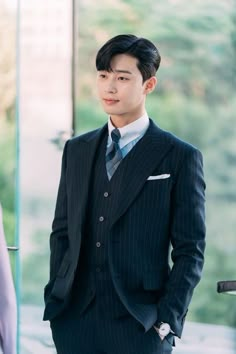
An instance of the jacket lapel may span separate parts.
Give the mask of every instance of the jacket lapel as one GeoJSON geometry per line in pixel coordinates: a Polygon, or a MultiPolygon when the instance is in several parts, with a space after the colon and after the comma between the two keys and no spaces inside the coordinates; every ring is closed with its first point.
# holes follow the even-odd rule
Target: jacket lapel
{"type": "Polygon", "coordinates": [[[131,150],[130,162],[127,167],[124,173],[124,177],[118,202],[111,219],[111,227],[125,212],[141,190],[147,179],[158,166],[172,147],[168,134],[160,129],[150,119],[150,124],[148,129],[142,139],[138,142],[133,150],[131,150]]]}

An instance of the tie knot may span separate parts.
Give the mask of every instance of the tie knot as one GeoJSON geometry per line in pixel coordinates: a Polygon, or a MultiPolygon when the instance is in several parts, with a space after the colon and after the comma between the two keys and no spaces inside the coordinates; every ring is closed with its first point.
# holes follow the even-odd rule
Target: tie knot
{"type": "Polygon", "coordinates": [[[116,129],[112,130],[111,135],[112,141],[118,144],[119,140],[120,140],[121,136],[119,129],[115,128],[116,129]]]}

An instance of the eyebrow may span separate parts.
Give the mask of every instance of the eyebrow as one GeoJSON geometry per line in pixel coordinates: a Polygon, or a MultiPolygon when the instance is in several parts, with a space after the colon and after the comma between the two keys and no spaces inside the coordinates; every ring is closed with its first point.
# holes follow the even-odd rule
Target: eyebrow
{"type": "Polygon", "coordinates": [[[122,73],[131,74],[132,76],[132,72],[131,72],[127,70],[114,70],[114,72],[118,73],[122,73]]]}

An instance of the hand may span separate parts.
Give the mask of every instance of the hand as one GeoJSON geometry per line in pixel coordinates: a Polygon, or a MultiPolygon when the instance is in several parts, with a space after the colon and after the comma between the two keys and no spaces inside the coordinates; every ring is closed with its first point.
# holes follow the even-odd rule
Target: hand
{"type": "Polygon", "coordinates": [[[165,338],[165,336],[161,335],[158,328],[154,326],[154,328],[158,334],[161,340],[163,341],[165,338]]]}

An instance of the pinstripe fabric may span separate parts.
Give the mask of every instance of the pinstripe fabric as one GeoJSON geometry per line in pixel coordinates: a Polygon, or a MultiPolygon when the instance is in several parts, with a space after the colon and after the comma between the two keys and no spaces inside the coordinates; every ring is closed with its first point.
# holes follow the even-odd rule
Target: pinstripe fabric
{"type": "MultiPolygon", "coordinates": [[[[181,336],[186,313],[195,287],[200,280],[204,257],[205,239],[204,210],[204,192],[205,186],[203,178],[201,153],[194,147],[161,130],[151,121],[146,133],[124,159],[121,164],[127,162],[121,179],[117,183],[118,192],[112,206],[107,223],[110,233],[108,244],[108,264],[114,288],[120,300],[132,318],[141,325],[146,334],[153,330],[153,326],[162,321],[168,322],[176,335],[181,336]],[[171,269],[168,263],[168,254],[171,243],[173,247],[172,255],[173,265],[171,269]],[[150,175],[160,175],[168,174],[170,178],[147,180],[150,175]]],[[[107,125],[101,129],[73,139],[66,144],[63,156],[62,171],[52,232],[50,239],[51,249],[50,265],[51,263],[50,280],[45,289],[45,298],[46,304],[44,319],[55,319],[67,313],[75,272],[79,258],[82,236],[86,228],[86,215],[95,154],[103,137],[107,132],[107,125]]]]}
{"type": "Polygon", "coordinates": [[[171,339],[166,339],[162,342],[153,327],[146,333],[141,325],[131,316],[126,316],[116,319],[101,316],[100,310],[101,306],[95,299],[89,306],[82,316],[77,316],[77,310],[76,305],[73,301],[67,312],[51,321],[51,327],[53,335],[53,339],[56,345],[57,354],[170,354],[172,351],[171,339]]]}
{"type": "Polygon", "coordinates": [[[121,163],[113,178],[109,181],[107,176],[105,159],[106,147],[106,138],[105,136],[96,154],[95,163],[93,169],[93,179],[90,184],[89,199],[86,217],[86,227],[81,248],[80,257],[75,281],[77,302],[77,306],[81,314],[84,311],[91,301],[94,296],[104,298],[99,302],[101,306],[100,311],[101,316],[106,316],[106,310],[109,309],[108,314],[109,317],[118,317],[128,312],[119,299],[113,285],[108,264],[108,245],[110,236],[110,232],[107,226],[107,221],[114,205],[113,201],[116,200],[116,193],[119,193],[119,181],[121,181],[125,165],[125,160],[121,163]],[[101,215],[105,220],[100,221],[101,215]],[[88,293],[83,289],[89,289],[88,293]],[[89,295],[93,292],[93,297],[89,295]]]}
{"type": "Polygon", "coordinates": [[[102,141],[96,156],[93,171],[93,179],[90,185],[85,234],[82,242],[81,253],[72,294],[73,298],[67,313],[51,323],[52,332],[57,351],[62,354],[99,353],[113,353],[158,354],[163,352],[170,353],[172,349],[171,343],[167,341],[161,343],[160,339],[154,329],[146,333],[141,325],[131,316],[118,297],[113,284],[108,263],[108,244],[111,232],[107,226],[107,221],[114,205],[114,201],[119,190],[119,186],[128,160],[123,160],[114,176],[110,182],[106,173],[105,158],[106,136],[102,141]],[[104,215],[104,220],[100,221],[100,215],[104,215]],[[92,290],[93,296],[89,296],[92,290]],[[66,329],[70,327],[70,332],[66,329]]]}

